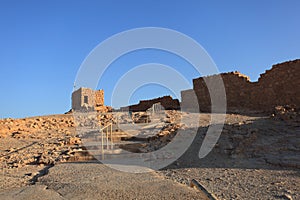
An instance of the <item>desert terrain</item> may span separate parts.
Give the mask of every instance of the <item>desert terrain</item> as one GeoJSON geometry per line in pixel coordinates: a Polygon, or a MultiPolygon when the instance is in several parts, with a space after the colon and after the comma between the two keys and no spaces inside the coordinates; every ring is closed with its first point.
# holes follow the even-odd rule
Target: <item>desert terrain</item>
{"type": "Polygon", "coordinates": [[[112,113],[104,114],[96,118],[91,117],[89,121],[79,121],[73,113],[66,114],[36,117],[20,119],[1,119],[0,124],[1,179],[0,192],[0,199],[125,199],[267,199],[300,199],[300,163],[299,112],[291,107],[278,106],[271,115],[261,114],[227,114],[222,134],[212,151],[203,159],[198,159],[198,152],[209,125],[211,114],[201,113],[197,134],[192,144],[180,158],[168,166],[160,170],[143,174],[138,174],[122,172],[112,169],[102,164],[91,155],[82,143],[82,136],[78,130],[87,125],[92,126],[95,121],[102,126],[111,122],[114,126],[112,133],[115,137],[115,144],[124,150],[137,153],[154,151],[168,144],[176,134],[178,130],[185,128],[183,124],[177,120],[191,114],[178,111],[165,111],[163,116],[158,125],[160,131],[154,135],[145,135],[142,143],[129,142],[138,138],[116,128],[118,123],[150,123],[146,117],[147,113],[133,113],[129,121],[124,117],[117,120],[112,113]],[[189,186],[192,180],[196,181],[207,190],[209,195],[189,186]]]}

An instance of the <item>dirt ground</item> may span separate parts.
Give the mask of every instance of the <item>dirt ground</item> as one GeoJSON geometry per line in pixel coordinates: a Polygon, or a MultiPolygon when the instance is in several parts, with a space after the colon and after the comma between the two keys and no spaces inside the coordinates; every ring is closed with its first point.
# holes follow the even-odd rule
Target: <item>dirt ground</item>
{"type": "MultiPolygon", "coordinates": [[[[152,199],[181,199],[180,195],[190,193],[185,199],[205,199],[189,187],[191,179],[195,179],[218,199],[300,199],[300,128],[299,121],[291,120],[277,116],[226,114],[226,122],[218,142],[212,151],[203,159],[198,159],[198,153],[210,121],[210,114],[201,114],[199,127],[197,135],[189,149],[175,162],[148,177],[154,177],[148,184],[153,180],[154,187],[148,191],[143,191],[146,187],[142,181],[138,184],[128,181],[127,178],[132,180],[141,178],[141,175],[123,175],[119,172],[112,170],[108,170],[95,164],[87,163],[74,164],[66,162],[75,155],[77,151],[81,149],[81,141],[74,128],[81,125],[75,122],[72,115],[68,114],[19,119],[6,119],[0,120],[0,162],[1,166],[0,183],[0,198],[8,198],[27,190],[26,197],[33,199],[30,194],[47,194],[53,194],[53,199],[63,198],[68,199],[73,198],[80,194],[77,199],[84,198],[104,197],[118,199],[142,199],[142,195],[154,195],[152,199]],[[100,188],[98,196],[89,196],[89,192],[96,192],[83,186],[85,184],[100,188]],[[107,179],[116,179],[106,182],[95,174],[101,174],[106,172],[112,175],[107,179]],[[88,172],[93,170],[94,166],[94,172],[87,176],[88,172]],[[76,191],[73,195],[69,194],[72,191],[76,191]],[[95,178],[97,184],[92,183],[95,178]],[[74,181],[78,183],[71,184],[74,181]]],[[[161,139],[172,138],[173,131],[182,127],[177,125],[175,130],[171,119],[162,136],[155,136],[154,142],[148,144],[146,150],[152,150],[163,145],[157,141],[161,139]]]]}
{"type": "Polygon", "coordinates": [[[174,163],[159,172],[172,180],[188,185],[191,179],[196,179],[209,191],[215,195],[218,199],[300,199],[300,124],[294,120],[284,120],[262,116],[227,115],[227,119],[221,136],[215,148],[204,159],[199,159],[195,153],[198,151],[207,128],[205,125],[199,129],[198,134],[192,145],[184,155],[174,163]]]}

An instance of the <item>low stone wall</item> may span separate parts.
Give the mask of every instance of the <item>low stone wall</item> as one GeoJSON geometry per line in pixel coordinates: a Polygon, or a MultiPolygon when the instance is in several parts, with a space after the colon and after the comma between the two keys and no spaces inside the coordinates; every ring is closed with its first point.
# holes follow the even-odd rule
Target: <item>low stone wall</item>
{"type": "MultiPolygon", "coordinates": [[[[128,109],[130,111],[136,112],[141,111],[145,111],[150,108],[153,104],[157,103],[161,103],[165,110],[176,110],[180,109],[180,104],[178,99],[174,99],[170,96],[163,96],[165,97],[161,97],[149,100],[143,100],[139,102],[139,104],[129,106],[128,109]]],[[[124,107],[123,109],[125,109],[124,107]]]]}

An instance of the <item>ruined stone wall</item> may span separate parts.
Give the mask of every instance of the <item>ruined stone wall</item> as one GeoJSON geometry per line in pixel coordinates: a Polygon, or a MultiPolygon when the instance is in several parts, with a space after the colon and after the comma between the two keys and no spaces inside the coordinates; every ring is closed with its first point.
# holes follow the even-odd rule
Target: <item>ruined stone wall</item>
{"type": "Polygon", "coordinates": [[[199,110],[197,97],[195,91],[192,89],[187,90],[181,91],[181,106],[180,106],[182,111],[191,112],[198,112],[199,110]]]}
{"type": "Polygon", "coordinates": [[[102,90],[98,90],[96,91],[95,92],[95,104],[96,108],[98,106],[103,106],[104,104],[104,91],[102,90]]]}
{"type": "MultiPolygon", "coordinates": [[[[221,77],[223,81],[226,94],[227,106],[227,110],[230,110],[232,112],[238,111],[242,109],[246,109],[250,102],[250,95],[249,90],[252,86],[252,84],[247,76],[243,75],[238,72],[233,72],[229,73],[221,73],[221,77]]],[[[197,96],[199,105],[200,111],[205,112],[210,112],[211,108],[211,102],[209,92],[207,87],[206,82],[212,83],[220,78],[216,75],[211,76],[198,78],[193,80],[194,90],[197,96]]],[[[214,91],[214,88],[211,89],[214,91]]]]}
{"type": "Polygon", "coordinates": [[[79,89],[75,91],[72,93],[72,109],[75,110],[79,110],[81,107],[81,90],[79,89]]]}
{"type": "Polygon", "coordinates": [[[139,102],[139,104],[129,106],[129,110],[134,112],[141,111],[145,111],[150,108],[153,104],[157,103],[161,103],[161,105],[165,108],[163,109],[170,110],[176,110],[180,109],[179,99],[174,99],[170,96],[165,96],[159,98],[148,100],[143,100],[139,102]]]}
{"type": "Polygon", "coordinates": [[[286,62],[274,65],[271,70],[267,70],[264,74],[261,75],[258,81],[258,87],[253,90],[253,96],[257,97],[256,102],[256,106],[257,104],[259,109],[267,109],[269,110],[273,108],[278,105],[293,105],[297,108],[300,108],[300,59],[292,61],[286,62]]]}
{"type": "MultiPolygon", "coordinates": [[[[246,112],[250,111],[269,112],[273,110],[275,106],[280,105],[287,105],[285,104],[295,105],[296,109],[300,107],[300,64],[300,60],[296,60],[275,65],[269,70],[262,74],[257,82],[250,82],[248,77],[237,72],[225,73],[220,74],[223,80],[226,93],[227,105],[227,112],[246,112]]],[[[216,74],[212,76],[202,77],[193,80],[193,88],[197,96],[200,109],[203,112],[210,112],[211,106],[210,96],[206,86],[205,81],[213,82],[217,78],[216,74]]],[[[185,101],[190,99],[184,97],[189,95],[190,91],[182,91],[182,104],[189,104],[185,101]]]]}
{"type": "Polygon", "coordinates": [[[104,91],[102,90],[96,90],[95,93],[95,110],[99,112],[108,112],[108,110],[109,110],[107,106],[104,105],[104,91]]]}

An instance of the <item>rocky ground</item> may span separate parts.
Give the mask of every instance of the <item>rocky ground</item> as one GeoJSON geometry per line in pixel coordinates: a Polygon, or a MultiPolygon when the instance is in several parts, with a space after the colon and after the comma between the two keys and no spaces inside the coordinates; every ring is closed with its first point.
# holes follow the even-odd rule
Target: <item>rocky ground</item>
{"type": "Polygon", "coordinates": [[[20,119],[6,119],[0,120],[0,160],[2,172],[0,189],[22,186],[31,183],[42,172],[45,167],[54,165],[55,163],[67,161],[74,153],[73,151],[80,142],[80,138],[76,137],[75,132],[75,124],[72,115],[56,115],[54,116],[39,117],[20,119]]]}
{"type": "Polygon", "coordinates": [[[163,174],[168,178],[183,184],[189,185],[191,180],[195,179],[209,191],[215,195],[218,199],[300,199],[300,133],[299,118],[296,119],[294,113],[288,118],[289,113],[277,114],[272,117],[258,116],[252,117],[243,115],[227,115],[226,123],[221,136],[217,144],[213,150],[208,156],[202,159],[198,158],[197,153],[199,150],[204,136],[207,130],[206,126],[200,128],[196,139],[186,153],[173,164],[160,171],[163,174]]]}
{"type": "MultiPolygon", "coordinates": [[[[198,153],[210,122],[210,114],[201,114],[198,133],[193,143],[184,155],[175,162],[157,173],[164,179],[170,179],[187,187],[192,179],[199,181],[205,188],[219,199],[300,199],[300,144],[299,112],[288,106],[276,107],[273,115],[249,115],[227,114],[223,132],[217,144],[209,155],[202,159],[198,159],[198,153]]],[[[95,119],[101,120],[101,127],[110,122],[117,123],[145,123],[148,119],[147,113],[134,113],[130,119],[126,116],[114,117],[110,114],[101,116],[94,115],[88,117],[83,114],[75,115],[71,114],[37,117],[22,119],[6,119],[0,120],[0,162],[1,166],[0,183],[0,193],[10,191],[14,188],[22,187],[34,183],[38,184],[40,180],[47,180],[44,184],[57,190],[59,185],[63,187],[56,179],[57,185],[49,184],[54,177],[55,173],[51,175],[51,167],[49,175],[45,175],[50,167],[72,160],[77,152],[82,150],[80,134],[77,130],[87,126],[97,128],[98,124],[95,119]]],[[[144,145],[131,146],[129,150],[136,152],[151,152],[168,144],[176,134],[179,129],[185,128],[179,119],[184,115],[190,115],[186,113],[181,113],[174,111],[166,111],[165,117],[154,123],[159,129],[158,133],[149,137],[144,145]]]]}

